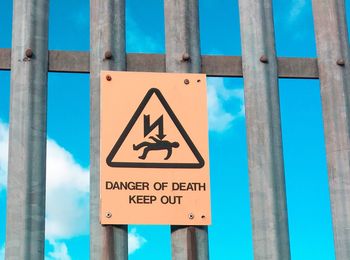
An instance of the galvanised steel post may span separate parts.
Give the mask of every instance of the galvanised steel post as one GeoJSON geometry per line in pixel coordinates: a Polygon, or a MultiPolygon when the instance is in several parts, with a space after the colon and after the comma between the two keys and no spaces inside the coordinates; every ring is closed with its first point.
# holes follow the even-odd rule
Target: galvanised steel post
{"type": "Polygon", "coordinates": [[[283,158],[282,146],[277,67],[277,61],[275,51],[274,30],[271,0],[239,0],[243,67],[245,99],[245,106],[248,146],[251,211],[253,230],[254,258],[261,260],[286,260],[290,259],[289,239],[283,158]]]}
{"type": "Polygon", "coordinates": [[[128,234],[126,225],[114,226],[101,226],[99,220],[100,182],[100,83],[100,70],[117,70],[122,71],[126,69],[125,40],[125,0],[90,0],[91,15],[90,20],[91,25],[90,42],[91,47],[90,58],[90,130],[90,259],[99,260],[126,260],[128,257],[128,234]]]}
{"type": "Polygon", "coordinates": [[[345,13],[345,7],[344,0],[313,0],[313,9],[317,47],[318,59],[318,64],[320,76],[324,126],[328,168],[330,194],[332,210],[332,216],[336,258],[341,260],[350,259],[350,64],[348,34],[345,13]]]}
{"type": "Polygon", "coordinates": [[[9,260],[28,259],[44,259],[45,225],[46,146],[47,98],[48,50],[48,0],[13,0],[12,56],[11,63],[11,94],[10,117],[9,153],[8,176],[6,249],[5,258],[9,260]]]}
{"type": "MultiPolygon", "coordinates": [[[[180,72],[199,73],[201,70],[201,62],[199,38],[198,0],[180,0],[176,1],[170,0],[164,0],[165,23],[166,45],[166,72],[180,72]]],[[[172,260],[205,260],[209,259],[208,244],[208,231],[206,226],[197,227],[177,226],[171,226],[172,240],[172,260]]]]}

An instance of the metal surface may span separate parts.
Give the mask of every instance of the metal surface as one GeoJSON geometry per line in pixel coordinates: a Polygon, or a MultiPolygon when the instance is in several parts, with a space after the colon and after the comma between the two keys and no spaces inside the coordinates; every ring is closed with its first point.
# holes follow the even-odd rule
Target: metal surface
{"type": "Polygon", "coordinates": [[[318,75],[317,59],[315,58],[279,58],[277,59],[278,67],[278,77],[281,78],[289,78],[310,79],[317,79],[319,74],[318,75]]]}
{"type": "MultiPolygon", "coordinates": [[[[89,52],[57,51],[49,51],[49,71],[54,72],[85,73],[90,73],[89,52]]],[[[201,71],[209,76],[218,77],[242,77],[242,61],[241,57],[235,56],[217,56],[203,55],[202,58],[201,71]]],[[[317,79],[318,75],[317,58],[278,58],[278,74],[279,78],[317,79]]],[[[127,54],[127,71],[165,72],[165,56],[160,54],[127,54]]],[[[10,70],[10,61],[11,57],[10,49],[0,49],[0,70],[10,70]]]]}
{"type": "Polygon", "coordinates": [[[188,253],[187,252],[188,257],[188,260],[197,260],[197,256],[196,239],[196,233],[194,228],[192,227],[188,227],[187,230],[187,247],[188,253]]]}
{"type": "Polygon", "coordinates": [[[100,166],[99,162],[100,152],[100,72],[102,69],[107,70],[126,70],[125,41],[125,0],[91,0],[90,5],[91,10],[90,25],[90,46],[91,44],[90,63],[90,259],[103,260],[124,260],[128,258],[127,231],[127,226],[111,226],[107,227],[101,226],[99,219],[100,177],[100,166]],[[112,57],[111,59],[105,59],[105,52],[110,50],[112,57]]]}
{"type": "MultiPolygon", "coordinates": [[[[165,0],[164,3],[165,25],[166,43],[166,72],[188,72],[197,73],[201,71],[201,62],[199,36],[198,0],[181,0],[177,1],[169,0],[165,0]],[[188,56],[188,59],[183,59],[184,56],[188,56]]],[[[198,227],[193,227],[193,232],[195,235],[195,242],[191,245],[196,247],[196,257],[188,255],[190,251],[188,247],[187,238],[187,226],[171,226],[172,248],[172,259],[175,260],[194,259],[199,260],[205,260],[209,259],[208,244],[208,231],[206,226],[198,227]]]]}
{"type": "Polygon", "coordinates": [[[181,226],[171,226],[172,242],[172,260],[178,259],[185,260],[194,260],[209,259],[208,242],[208,231],[206,226],[195,227],[181,226]]]}
{"type": "Polygon", "coordinates": [[[165,72],[165,57],[164,55],[154,54],[128,54],[127,57],[127,71],[154,72],[165,72]]]}
{"type": "Polygon", "coordinates": [[[10,70],[11,68],[11,49],[6,49],[0,48],[0,70],[10,70]]]}
{"type": "MultiPolygon", "coordinates": [[[[11,70],[11,93],[6,240],[5,259],[44,259],[46,142],[47,84],[47,72],[90,73],[91,81],[91,145],[90,206],[91,236],[90,259],[111,259],[126,260],[128,256],[127,226],[101,226],[99,220],[100,180],[99,176],[100,134],[100,70],[120,70],[154,72],[202,72],[214,77],[244,77],[246,114],[249,160],[249,172],[255,260],[279,259],[288,260],[290,256],[281,135],[278,84],[278,78],[321,79],[321,89],[335,245],[337,259],[350,259],[350,64],[348,35],[345,16],[344,0],[313,0],[313,5],[318,58],[276,58],[271,0],[239,0],[243,57],[231,56],[201,56],[199,47],[198,0],[165,0],[166,55],[154,54],[125,54],[125,0],[91,0],[91,52],[63,51],[48,51],[48,0],[14,0],[12,49],[0,49],[0,70],[11,70]]],[[[208,231],[206,226],[172,226],[172,259],[177,260],[205,260],[209,259],[208,246],[208,231]]],[[[112,212],[105,212],[107,218],[112,218],[112,212]]],[[[187,218],[192,219],[196,216],[190,212],[187,218]]],[[[189,79],[184,79],[184,84],[190,84],[189,79]]]]}
{"type": "Polygon", "coordinates": [[[198,73],[201,69],[201,62],[199,38],[199,28],[198,5],[198,0],[181,0],[177,1],[165,0],[164,3],[165,25],[166,45],[166,72],[190,72],[198,73]],[[183,55],[188,56],[188,59],[184,60],[183,55]]]}
{"type": "Polygon", "coordinates": [[[277,63],[275,52],[274,32],[271,0],[240,0],[239,5],[241,28],[242,49],[245,99],[245,106],[248,146],[248,158],[251,210],[253,233],[254,259],[262,260],[289,260],[290,256],[285,185],[281,134],[277,68],[277,63]],[[260,60],[263,55],[267,59],[260,60]]]}
{"type": "Polygon", "coordinates": [[[47,86],[48,46],[48,0],[14,0],[13,5],[14,9],[12,39],[12,54],[10,122],[9,145],[8,187],[7,198],[6,250],[5,255],[6,260],[31,259],[44,259],[45,225],[45,197],[46,153],[47,86]]]}
{"type": "Polygon", "coordinates": [[[313,8],[318,56],[319,58],[318,63],[320,74],[321,90],[325,136],[328,168],[330,194],[331,200],[333,228],[336,258],[341,260],[346,259],[350,259],[350,63],[348,35],[345,14],[345,9],[344,0],[327,0],[319,1],[313,0],[313,8]]]}
{"type": "Polygon", "coordinates": [[[89,53],[87,52],[82,52],[74,51],[76,52],[60,51],[49,51],[49,71],[52,72],[60,72],[83,73],[89,73],[90,71],[90,64],[89,53]]]}

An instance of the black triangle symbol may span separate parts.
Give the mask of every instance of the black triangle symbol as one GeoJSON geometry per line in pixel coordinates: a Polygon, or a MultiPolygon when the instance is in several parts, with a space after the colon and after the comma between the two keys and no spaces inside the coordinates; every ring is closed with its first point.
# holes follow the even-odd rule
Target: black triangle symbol
{"type": "Polygon", "coordinates": [[[172,110],[164,97],[161,93],[159,89],[151,88],[147,93],[137,109],[129,122],[119,138],[113,147],[106,160],[107,165],[111,167],[143,168],[202,168],[205,164],[204,160],[183,127],[173,111],[172,110]],[[197,161],[197,163],[160,163],[134,162],[114,162],[112,161],[115,156],[133,127],[139,117],[152,96],[154,94],[155,94],[165,109],[182,136],[191,150],[197,161]]]}

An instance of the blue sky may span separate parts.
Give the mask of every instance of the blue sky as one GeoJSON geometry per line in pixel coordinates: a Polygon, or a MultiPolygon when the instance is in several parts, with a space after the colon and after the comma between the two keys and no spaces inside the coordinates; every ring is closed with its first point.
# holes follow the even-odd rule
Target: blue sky
{"type": "MultiPolygon", "coordinates": [[[[80,74],[49,73],[48,113],[48,167],[46,233],[46,260],[63,259],[89,259],[88,193],[89,187],[89,76],[80,74]]],[[[319,80],[294,80],[280,79],[280,96],[289,224],[292,258],[300,260],[308,259],[327,260],[335,259],[332,232],[319,84],[319,80]]],[[[253,259],[251,224],[250,220],[246,136],[242,79],[208,78],[208,102],[212,203],[213,224],[210,228],[210,259],[253,259]]],[[[302,57],[317,57],[312,19],[311,0],[274,0],[274,12],[277,56],[302,57]]],[[[237,0],[199,0],[200,6],[201,48],[202,54],[241,55],[238,7],[237,0]]],[[[89,0],[50,0],[49,48],[59,50],[89,50],[89,0]]],[[[165,52],[163,2],[159,0],[138,1],[127,0],[127,52],[160,53],[165,52]]],[[[131,226],[129,230],[130,256],[131,260],[152,259],[170,259],[170,226],[131,226]]],[[[2,259],[5,239],[7,152],[9,113],[9,72],[0,72],[0,259],[2,259]]],[[[0,48],[11,48],[12,0],[1,0],[0,5],[0,48]]]]}

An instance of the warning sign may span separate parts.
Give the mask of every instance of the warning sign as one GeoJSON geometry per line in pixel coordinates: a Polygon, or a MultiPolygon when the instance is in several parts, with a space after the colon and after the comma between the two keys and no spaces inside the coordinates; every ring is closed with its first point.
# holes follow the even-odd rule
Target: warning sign
{"type": "MultiPolygon", "coordinates": [[[[161,93],[159,89],[151,88],[147,93],[111,151],[107,158],[107,164],[111,167],[127,167],[150,168],[200,168],[204,166],[204,161],[202,157],[164,97],[161,93]],[[134,125],[136,122],[143,125],[139,134],[143,134],[139,139],[141,143],[134,143],[122,149],[128,152],[127,150],[142,151],[142,154],[137,157],[135,152],[129,162],[116,158],[117,153],[122,147],[134,126],[137,132],[141,128],[134,125]],[[197,162],[187,162],[171,158],[175,149],[174,154],[181,153],[189,147],[197,162]],[[181,136],[174,136],[172,140],[164,131],[164,114],[171,119],[165,128],[173,130],[170,132],[178,131],[181,136]],[[149,102],[159,102],[161,107],[157,108],[157,113],[152,113],[154,118],[158,118],[151,124],[151,111],[149,109],[156,107],[156,104],[151,104],[146,108],[149,102]],[[158,159],[152,159],[150,153],[158,154],[158,159]],[[178,138],[182,139],[186,147],[180,146],[178,138]],[[161,151],[166,151],[166,155],[162,157],[161,151]]],[[[127,146],[127,141],[124,145],[127,146]]]]}
{"type": "Polygon", "coordinates": [[[208,150],[208,138],[206,92],[206,77],[202,74],[194,74],[115,72],[106,71],[101,73],[101,151],[100,155],[101,183],[101,224],[165,224],[188,225],[207,225],[211,223],[208,150]]]}

